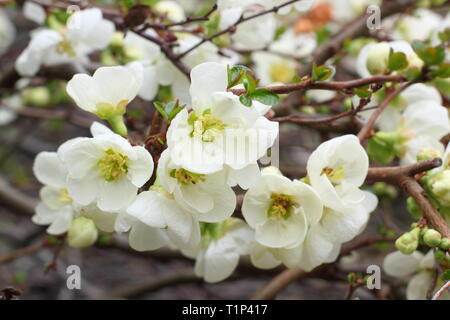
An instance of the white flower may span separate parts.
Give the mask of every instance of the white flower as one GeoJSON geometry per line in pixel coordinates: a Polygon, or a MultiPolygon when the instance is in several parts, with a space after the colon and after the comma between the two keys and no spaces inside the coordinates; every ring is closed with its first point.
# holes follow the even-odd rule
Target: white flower
{"type": "Polygon", "coordinates": [[[11,22],[5,11],[0,8],[0,55],[4,53],[7,50],[14,40],[16,32],[14,25],[11,22]]]}
{"type": "Polygon", "coordinates": [[[210,174],[223,170],[225,165],[234,170],[240,170],[250,165],[256,165],[256,161],[265,155],[266,151],[274,142],[278,134],[278,124],[268,120],[260,114],[268,109],[255,101],[252,107],[246,107],[241,104],[238,97],[227,91],[228,74],[226,66],[218,63],[204,63],[194,68],[191,73],[192,82],[190,89],[193,111],[190,113],[185,109],[178,113],[171,123],[167,135],[168,145],[171,151],[171,157],[174,164],[192,172],[204,174],[210,174]]]}
{"type": "Polygon", "coordinates": [[[347,23],[350,20],[366,12],[367,7],[370,5],[379,5],[381,1],[379,0],[324,0],[332,6],[332,10],[333,20],[338,23],[341,24],[347,23]]]}
{"type": "Polygon", "coordinates": [[[73,200],[68,194],[66,182],[67,171],[63,164],[59,159],[56,152],[40,152],[36,158],[33,167],[34,174],[37,178],[44,186],[40,192],[41,201],[36,208],[36,213],[32,218],[33,222],[40,225],[49,225],[47,233],[57,235],[67,232],[75,215],[75,211],[72,205],[73,200]]]}
{"type": "Polygon", "coordinates": [[[297,58],[303,58],[309,56],[317,46],[317,43],[315,34],[295,34],[294,30],[290,29],[283,33],[279,39],[270,44],[270,52],[283,54],[291,56],[297,58]]]}
{"type": "Polygon", "coordinates": [[[230,218],[224,222],[215,224],[201,223],[202,238],[201,243],[199,248],[190,252],[184,251],[187,256],[196,257],[195,272],[199,277],[203,277],[205,281],[211,283],[221,281],[229,277],[238,265],[240,255],[245,255],[249,254],[253,238],[253,232],[242,220],[235,218],[230,218]]]}
{"type": "Polygon", "coordinates": [[[170,157],[170,150],[165,150],[161,155],[158,164],[158,170],[157,172],[158,180],[161,184],[169,193],[173,194],[177,202],[186,210],[192,213],[197,220],[205,222],[220,222],[225,220],[231,216],[235,209],[236,205],[236,197],[234,192],[227,184],[226,172],[223,171],[208,175],[191,172],[173,164],[170,157]]]}
{"type": "MultiPolygon", "coordinates": [[[[376,125],[381,131],[392,131],[396,129],[398,124],[400,121],[405,109],[411,104],[421,101],[430,101],[430,103],[435,103],[442,104],[442,98],[440,92],[435,87],[421,83],[417,83],[410,86],[397,96],[381,114],[377,120],[376,125]]],[[[363,122],[369,121],[368,120],[376,109],[372,109],[380,104],[384,98],[384,94],[374,94],[370,103],[364,108],[369,109],[358,114],[363,122]]],[[[355,95],[353,98],[353,105],[359,105],[359,98],[355,95]]]]}
{"type": "Polygon", "coordinates": [[[101,67],[97,69],[92,77],[86,74],[77,74],[67,83],[67,92],[81,109],[95,114],[101,118],[106,119],[116,115],[121,115],[125,113],[127,104],[134,99],[141,88],[142,84],[142,70],[137,65],[133,65],[139,68],[118,66],[112,67],[101,67]]]}
{"type": "MultiPolygon", "coordinates": [[[[264,48],[272,42],[274,38],[277,25],[277,21],[273,15],[263,15],[263,16],[249,20],[240,24],[233,35],[231,37],[236,48],[240,50],[259,50],[264,48]]],[[[244,17],[257,13],[264,9],[255,8],[245,13],[244,17]]]]}
{"type": "Polygon", "coordinates": [[[38,4],[31,1],[25,1],[25,2],[22,9],[23,15],[28,19],[40,25],[44,24],[45,20],[46,20],[47,16],[46,12],[44,8],[38,4]]]}
{"type": "Polygon", "coordinates": [[[353,135],[347,135],[338,137],[321,144],[311,155],[308,161],[307,166],[308,177],[311,184],[314,189],[319,195],[325,206],[338,211],[342,211],[359,203],[364,199],[364,193],[358,188],[364,183],[368,170],[369,162],[368,157],[363,147],[361,146],[357,137],[353,135]]]}
{"type": "Polygon", "coordinates": [[[369,213],[375,209],[377,205],[377,198],[372,194],[368,192],[364,192],[364,197],[361,202],[341,212],[330,209],[325,207],[322,215],[319,221],[310,224],[309,228],[303,242],[295,247],[289,248],[272,248],[264,246],[260,244],[253,246],[251,254],[252,263],[258,268],[267,269],[275,267],[281,263],[285,264],[288,268],[299,267],[306,271],[310,271],[324,263],[329,263],[335,261],[339,254],[342,243],[349,241],[362,232],[368,221],[369,217],[369,213]]]}
{"type": "Polygon", "coordinates": [[[186,17],[182,6],[176,2],[174,1],[168,1],[164,0],[166,1],[161,1],[156,3],[153,7],[153,9],[157,11],[159,13],[167,16],[167,18],[174,22],[179,22],[183,21],[186,17]]]}
{"type": "Polygon", "coordinates": [[[39,70],[41,65],[48,66],[52,66],[72,62],[80,62],[84,64],[88,63],[88,55],[94,51],[106,48],[113,35],[115,28],[113,23],[107,20],[103,19],[101,10],[97,8],[91,8],[74,13],[67,21],[67,25],[65,29],[58,31],[43,28],[37,30],[32,33],[32,38],[27,48],[21,54],[16,62],[16,69],[21,76],[34,76],[39,70]]]}
{"type": "Polygon", "coordinates": [[[152,175],[153,169],[153,160],[147,150],[140,146],[131,146],[127,140],[118,135],[113,133],[99,123],[94,123],[91,128],[94,138],[78,138],[70,140],[59,148],[58,154],[68,170],[67,187],[69,194],[75,201],[85,206],[95,202],[101,210],[115,212],[127,206],[136,196],[138,188],[144,185],[152,175]]]}
{"type": "Polygon", "coordinates": [[[411,46],[407,41],[398,41],[375,43],[370,43],[363,47],[358,55],[356,69],[361,77],[370,77],[372,72],[369,72],[368,67],[369,62],[370,62],[372,69],[380,69],[382,73],[387,66],[390,50],[391,49],[395,52],[401,52],[405,54],[410,61],[418,59],[416,54],[411,46]]]}
{"type": "Polygon", "coordinates": [[[323,206],[317,194],[311,187],[300,181],[293,181],[280,175],[272,174],[263,174],[260,180],[256,186],[250,188],[245,195],[242,207],[242,213],[247,222],[255,231],[255,237],[258,242],[264,246],[276,248],[287,247],[294,247],[302,243],[306,235],[309,224],[316,224],[322,216],[323,206]]]}
{"type": "Polygon", "coordinates": [[[18,94],[14,94],[10,96],[2,99],[0,109],[0,126],[6,125],[11,123],[16,119],[18,115],[17,112],[21,109],[23,108],[23,104],[21,96],[18,94]]]}
{"type": "MultiPolygon", "coordinates": [[[[393,277],[405,277],[415,274],[410,280],[407,287],[406,295],[408,300],[423,300],[427,299],[427,293],[433,282],[433,274],[435,271],[435,262],[433,249],[431,250],[425,255],[415,250],[411,255],[406,255],[398,251],[392,252],[385,257],[383,264],[384,271],[389,275],[393,277]]],[[[450,299],[450,294],[446,291],[440,299],[450,299]]]]}
{"type": "MultiPolygon", "coordinates": [[[[216,62],[224,64],[233,65],[237,64],[239,60],[239,55],[233,51],[225,48],[220,51],[218,47],[211,42],[206,42],[184,56],[181,60],[185,65],[192,69],[201,63],[210,62],[216,62]]],[[[189,92],[190,84],[189,79],[168,60],[166,58],[165,61],[158,69],[157,78],[163,79],[168,84],[170,83],[173,96],[180,100],[181,104],[191,104],[191,98],[189,92]]],[[[174,51],[178,54],[185,52],[203,40],[195,35],[188,35],[190,36],[180,38],[177,46],[174,51]]]]}
{"type": "MultiPolygon", "coordinates": [[[[219,26],[221,29],[225,29],[236,23],[243,14],[246,8],[254,5],[259,6],[261,5],[260,1],[256,0],[217,0],[218,11],[220,14],[220,22],[219,26]]],[[[266,1],[263,1],[263,6],[266,1]]]]}
{"type": "Polygon", "coordinates": [[[447,109],[438,103],[434,101],[423,100],[409,105],[406,109],[398,125],[397,129],[404,138],[404,154],[402,157],[402,163],[407,164],[415,163],[417,160],[417,156],[422,149],[431,148],[443,152],[444,147],[439,140],[445,135],[450,132],[450,124],[447,109]]]}
{"type": "Polygon", "coordinates": [[[428,9],[423,8],[419,8],[410,15],[403,14],[400,16],[393,16],[387,19],[383,20],[383,27],[387,30],[393,30],[391,32],[393,39],[402,40],[412,42],[415,40],[424,41],[433,39],[443,22],[441,16],[428,9]]]}
{"type": "Polygon", "coordinates": [[[268,85],[276,83],[289,83],[293,80],[297,73],[297,69],[298,65],[295,61],[270,52],[261,52],[252,52],[252,59],[255,64],[255,74],[260,80],[260,85],[268,85]]]}
{"type": "MultiPolygon", "coordinates": [[[[174,80],[174,71],[167,65],[171,63],[164,57],[159,46],[152,42],[132,32],[128,32],[124,40],[125,49],[132,52],[136,57],[138,62],[142,64],[143,72],[143,81],[139,94],[140,97],[146,100],[150,100],[154,99],[157,93],[159,85],[170,85],[174,80]]],[[[157,33],[150,29],[145,32],[154,37],[157,37],[157,33]]]]}
{"type": "Polygon", "coordinates": [[[127,212],[131,219],[131,230],[129,236],[129,242],[131,247],[139,251],[154,250],[166,245],[172,244],[181,249],[192,250],[198,246],[200,239],[200,231],[198,222],[192,216],[192,215],[181,208],[175,200],[166,192],[160,188],[153,188],[152,190],[143,192],[139,194],[134,202],[128,207],[127,212]]]}

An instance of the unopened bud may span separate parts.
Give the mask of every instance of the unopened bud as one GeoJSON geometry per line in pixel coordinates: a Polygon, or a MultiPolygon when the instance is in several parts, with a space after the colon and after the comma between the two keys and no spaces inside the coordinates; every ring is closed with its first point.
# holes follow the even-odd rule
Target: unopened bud
{"type": "Polygon", "coordinates": [[[439,202],[444,206],[450,206],[450,170],[444,170],[436,175],[433,180],[433,184],[432,182],[431,187],[433,193],[436,197],[439,202]]]}
{"type": "Polygon", "coordinates": [[[97,239],[98,235],[98,231],[94,223],[94,221],[85,217],[81,216],[73,220],[73,221],[69,229],[67,238],[69,246],[76,248],[83,248],[88,247],[94,244],[97,239]]]}
{"type": "Polygon", "coordinates": [[[426,244],[431,247],[435,247],[439,246],[441,242],[442,236],[439,232],[433,229],[428,229],[424,234],[423,239],[425,243],[426,244]]]}
{"type": "Polygon", "coordinates": [[[408,197],[406,202],[407,206],[407,210],[411,215],[414,218],[418,219],[422,217],[423,216],[422,211],[413,197],[408,197]]]}
{"type": "Polygon", "coordinates": [[[423,161],[436,158],[441,158],[442,156],[442,155],[440,151],[433,148],[425,148],[420,151],[417,156],[417,161],[423,161]]]}
{"type": "Polygon", "coordinates": [[[440,245],[440,248],[444,250],[450,250],[450,238],[444,237],[446,238],[442,238],[440,245]]]}
{"type": "Polygon", "coordinates": [[[43,86],[38,86],[40,87],[34,87],[25,89],[22,93],[22,97],[24,104],[26,104],[39,107],[45,107],[50,104],[51,98],[50,92],[47,87],[43,86]]]}
{"type": "Polygon", "coordinates": [[[419,244],[419,240],[418,242],[420,232],[420,228],[416,228],[411,231],[406,233],[405,233],[400,237],[396,240],[395,244],[398,250],[403,253],[408,255],[413,253],[417,248],[419,244]]]}
{"type": "Polygon", "coordinates": [[[368,71],[372,74],[381,74],[387,71],[388,69],[390,53],[391,49],[390,45],[386,42],[381,42],[372,46],[370,50],[368,55],[366,64],[368,71]]]}

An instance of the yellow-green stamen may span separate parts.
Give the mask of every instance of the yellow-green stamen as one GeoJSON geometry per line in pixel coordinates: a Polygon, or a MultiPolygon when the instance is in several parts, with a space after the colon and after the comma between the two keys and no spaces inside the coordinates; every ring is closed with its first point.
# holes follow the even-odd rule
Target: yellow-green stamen
{"type": "Polygon", "coordinates": [[[187,185],[194,185],[198,183],[199,181],[203,182],[206,180],[204,174],[199,174],[188,171],[182,168],[178,169],[174,169],[170,171],[170,175],[171,177],[176,179],[181,183],[187,185]]]}
{"type": "Polygon", "coordinates": [[[128,157],[110,148],[104,152],[104,156],[98,162],[98,166],[100,171],[100,175],[107,181],[110,182],[115,181],[122,177],[122,175],[128,173],[128,157]]]}
{"type": "Polygon", "coordinates": [[[194,112],[190,114],[188,122],[193,128],[191,135],[192,137],[196,137],[201,139],[205,142],[212,142],[216,137],[220,136],[222,130],[224,130],[226,125],[219,119],[210,114],[211,113],[209,109],[205,111],[200,116],[194,112]]]}
{"type": "Polygon", "coordinates": [[[283,194],[271,194],[271,205],[269,206],[268,213],[268,217],[274,217],[277,219],[288,219],[292,213],[292,209],[298,205],[294,200],[293,202],[292,196],[283,194]]]}

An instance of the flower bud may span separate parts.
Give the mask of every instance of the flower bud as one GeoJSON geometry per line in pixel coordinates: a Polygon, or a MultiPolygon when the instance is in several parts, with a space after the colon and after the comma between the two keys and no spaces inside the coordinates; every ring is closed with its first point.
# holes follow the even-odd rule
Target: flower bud
{"type": "Polygon", "coordinates": [[[269,166],[267,167],[266,167],[261,170],[261,174],[271,174],[282,175],[282,173],[277,167],[273,166],[269,166]]]}
{"type": "Polygon", "coordinates": [[[81,216],[73,220],[73,221],[69,229],[67,238],[69,246],[76,248],[83,248],[88,247],[94,244],[98,236],[98,232],[93,220],[89,219],[85,217],[81,216]]]}
{"type": "Polygon", "coordinates": [[[433,229],[428,229],[424,234],[423,239],[425,243],[426,244],[431,247],[435,247],[439,246],[441,242],[442,236],[439,232],[433,229]]]}
{"type": "Polygon", "coordinates": [[[442,155],[439,150],[437,150],[433,148],[425,148],[420,151],[417,156],[417,161],[423,161],[432,159],[437,158],[441,158],[442,156],[442,155]]]}
{"type": "Polygon", "coordinates": [[[372,46],[370,50],[368,55],[366,64],[368,71],[372,74],[380,74],[386,72],[388,69],[390,53],[391,49],[390,45],[386,42],[381,42],[372,46]]]}
{"type": "Polygon", "coordinates": [[[433,180],[433,182],[431,185],[431,190],[436,197],[439,202],[444,206],[450,206],[450,170],[444,170],[436,175],[433,180]]]}
{"type": "Polygon", "coordinates": [[[444,262],[446,257],[445,253],[441,250],[436,250],[434,253],[435,259],[439,262],[444,262]]]}
{"type": "Polygon", "coordinates": [[[395,244],[397,249],[401,252],[408,255],[413,253],[417,248],[419,244],[419,240],[418,242],[420,232],[420,228],[416,228],[411,231],[406,233],[405,233],[400,237],[396,240],[395,244]]]}
{"type": "Polygon", "coordinates": [[[423,216],[422,211],[413,197],[408,197],[407,200],[406,205],[407,203],[407,210],[411,215],[414,218],[418,219],[422,217],[423,216]]]}
{"type": "Polygon", "coordinates": [[[444,250],[449,250],[450,248],[450,238],[445,237],[444,239],[443,237],[440,244],[440,248],[444,250]]]}
{"type": "Polygon", "coordinates": [[[378,182],[374,184],[373,188],[373,192],[379,197],[383,197],[389,199],[394,199],[397,197],[398,193],[396,189],[394,187],[383,182],[378,182]]]}
{"type": "Polygon", "coordinates": [[[45,107],[50,104],[51,100],[51,97],[50,92],[47,87],[43,86],[39,86],[39,87],[28,88],[24,90],[23,89],[22,96],[24,104],[26,104],[39,107],[45,107]]]}

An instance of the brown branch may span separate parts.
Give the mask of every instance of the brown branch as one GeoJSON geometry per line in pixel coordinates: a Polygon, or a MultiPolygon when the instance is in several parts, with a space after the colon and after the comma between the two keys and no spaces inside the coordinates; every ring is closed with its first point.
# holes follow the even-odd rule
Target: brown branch
{"type": "MultiPolygon", "coordinates": [[[[313,61],[302,70],[301,75],[307,75],[311,73],[313,63],[320,65],[324,64],[325,62],[340,50],[346,40],[369,35],[370,31],[367,25],[367,21],[371,14],[366,13],[356,18],[330,37],[330,40],[326,42],[314,50],[313,55],[313,61]]],[[[381,15],[384,19],[402,11],[418,2],[418,0],[397,0],[395,1],[383,1],[383,4],[381,8],[381,15]]]]}
{"type": "Polygon", "coordinates": [[[370,168],[365,182],[386,182],[398,185],[400,187],[409,195],[414,198],[421,209],[426,220],[438,231],[445,237],[450,237],[450,229],[446,222],[429,200],[426,192],[414,177],[415,175],[438,167],[442,165],[442,160],[438,158],[415,163],[411,165],[398,167],[370,168]]]}
{"type": "Polygon", "coordinates": [[[46,240],[45,240],[40,243],[28,247],[22,248],[17,250],[6,254],[2,256],[0,256],[0,265],[5,264],[6,264],[24,256],[30,254],[34,253],[48,246],[48,244],[46,240]]]}
{"type": "Polygon", "coordinates": [[[383,102],[379,105],[375,111],[368,120],[358,134],[358,137],[362,143],[367,139],[371,137],[373,128],[377,120],[381,114],[398,95],[409,86],[413,83],[408,83],[395,90],[390,92],[386,97],[383,102]]]}
{"type": "MultiPolygon", "coordinates": [[[[258,89],[265,89],[277,94],[285,94],[301,90],[309,90],[316,89],[336,91],[345,91],[373,84],[383,84],[389,82],[404,82],[405,78],[403,76],[393,75],[376,75],[371,77],[353,80],[345,81],[314,82],[313,80],[309,78],[298,83],[282,85],[262,87],[258,89]]],[[[242,95],[246,93],[246,89],[232,89],[229,91],[236,95],[242,95]]]]}
{"type": "Polygon", "coordinates": [[[151,292],[153,292],[165,287],[187,283],[199,282],[203,281],[201,278],[197,277],[191,268],[186,270],[176,271],[173,275],[173,273],[156,278],[153,276],[146,280],[141,281],[135,284],[132,284],[126,287],[114,289],[104,296],[98,297],[97,300],[102,300],[130,298],[135,298],[151,292]]]}
{"type": "Polygon", "coordinates": [[[236,23],[225,29],[217,32],[210,36],[204,38],[199,42],[195,45],[181,53],[177,55],[177,59],[181,59],[194,50],[205,43],[211,41],[216,38],[228,33],[232,33],[236,31],[237,26],[245,22],[262,16],[270,13],[274,13],[278,12],[282,8],[297,2],[301,0],[290,0],[285,3],[255,14],[246,17],[242,16],[240,18],[236,23]]]}
{"type": "Polygon", "coordinates": [[[443,287],[439,289],[437,293],[432,297],[432,300],[438,300],[443,293],[450,288],[450,281],[447,281],[443,286],[443,287]]]}
{"type": "MultiPolygon", "coordinates": [[[[278,294],[292,283],[297,280],[316,275],[316,274],[321,272],[329,265],[322,265],[309,272],[305,272],[305,271],[299,268],[293,268],[287,269],[283,271],[273,278],[261,289],[252,297],[252,300],[270,300],[275,299],[278,294]]],[[[376,238],[366,237],[361,239],[357,239],[355,242],[351,243],[345,247],[341,250],[340,257],[347,255],[352,251],[361,248],[371,245],[375,242],[380,241],[392,241],[392,239],[382,238],[376,238]]]]}

